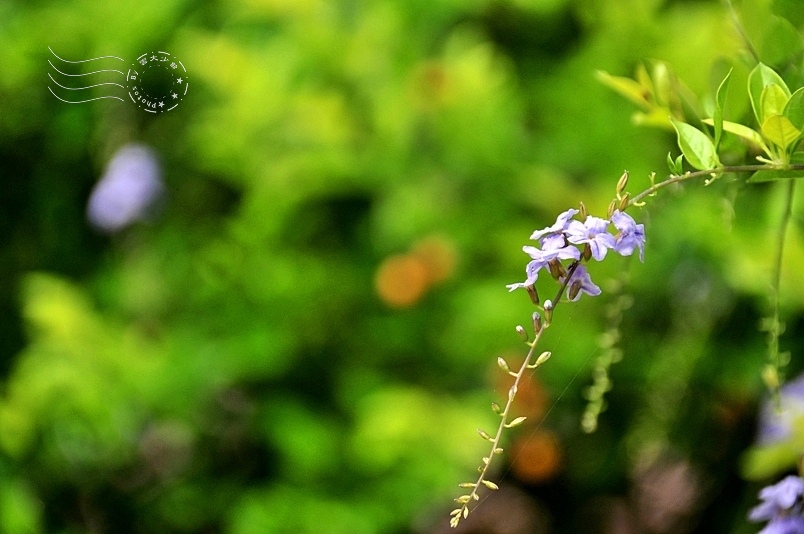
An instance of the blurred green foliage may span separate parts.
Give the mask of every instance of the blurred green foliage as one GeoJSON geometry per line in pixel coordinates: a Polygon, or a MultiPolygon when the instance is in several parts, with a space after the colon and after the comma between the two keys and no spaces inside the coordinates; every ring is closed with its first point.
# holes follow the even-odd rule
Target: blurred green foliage
{"type": "MultiPolygon", "coordinates": [[[[473,430],[494,420],[487,406],[506,389],[493,365],[497,356],[521,349],[512,328],[531,316],[526,296],[506,293],[504,285],[522,279],[527,236],[582,199],[593,214],[603,213],[624,167],[636,192],[676,149],[673,132],[634,128],[627,103],[595,81],[595,70],[629,77],[643,58],[662,58],[695,94],[712,97],[729,66],[734,68],[730,92],[744,86],[748,71],[739,40],[720,2],[640,0],[365,0],[142,1],[129,4],[85,0],[8,2],[0,3],[0,169],[4,186],[0,216],[0,370],[0,533],[376,533],[445,531],[454,485],[471,473],[485,446],[473,430]],[[104,100],[76,106],[57,101],[46,89],[48,46],[68,60],[114,54],[130,60],[149,50],[166,50],[185,62],[192,87],[179,109],[151,117],[127,102],[104,100]],[[168,192],[162,216],[107,238],[86,223],[86,199],[115,150],[130,140],[147,143],[161,156],[168,192]]],[[[765,350],[757,325],[765,310],[774,225],[781,200],[778,184],[751,185],[726,179],[660,195],[634,217],[646,223],[648,242],[645,265],[613,258],[591,271],[605,294],[559,310],[544,345],[555,354],[532,384],[548,398],[542,414],[557,467],[539,472],[540,456],[507,457],[501,485],[522,489],[540,512],[537,532],[612,532],[619,511],[651,533],[644,510],[667,500],[644,489],[657,484],[695,497],[673,517],[673,532],[753,532],[743,520],[759,486],[741,482],[738,458],[752,442],[765,350]],[[620,326],[625,359],[611,370],[614,387],[595,435],[578,430],[606,300],[606,283],[625,268],[634,302],[620,326]],[[667,465],[689,475],[664,484],[667,465]]],[[[791,47],[776,42],[772,10],[800,28],[804,21],[795,1],[744,0],[737,10],[768,65],[789,65],[791,47]]],[[[800,346],[804,302],[804,242],[798,217],[789,235],[782,288],[787,348],[800,346]]],[[[499,532],[526,507],[489,523],[501,501],[488,500],[461,530],[499,532]]],[[[747,112],[730,93],[725,118],[733,121],[747,112]]],[[[525,424],[513,443],[524,452],[536,429],[525,424]]],[[[783,73],[792,88],[802,85],[793,70],[783,73]]],[[[794,351],[789,373],[802,369],[794,351]]]]}

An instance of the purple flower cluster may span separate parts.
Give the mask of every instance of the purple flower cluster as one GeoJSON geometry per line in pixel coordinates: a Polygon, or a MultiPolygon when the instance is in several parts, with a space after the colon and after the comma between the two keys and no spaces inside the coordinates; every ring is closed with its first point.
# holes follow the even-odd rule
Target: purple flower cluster
{"type": "MultiPolygon", "coordinates": [[[[526,266],[526,281],[519,283],[511,284],[507,286],[510,291],[520,288],[530,288],[535,284],[541,269],[547,267],[553,277],[564,283],[568,274],[561,264],[562,259],[577,261],[593,258],[598,261],[603,260],[610,249],[624,256],[631,255],[635,249],[639,249],[640,260],[644,262],[644,247],[645,237],[643,224],[636,224],[633,218],[618,210],[613,212],[611,221],[588,215],[584,222],[572,219],[580,210],[570,209],[560,214],[553,225],[534,232],[530,238],[539,242],[542,247],[524,246],[522,250],[533,259],[526,266]],[[608,229],[612,223],[616,229],[617,235],[609,234],[608,229]],[[583,244],[583,250],[577,247],[583,244]]],[[[593,283],[584,265],[580,264],[575,267],[568,284],[570,300],[577,300],[583,292],[593,296],[601,294],[600,288],[593,283]]]]}
{"type": "Polygon", "coordinates": [[[768,521],[768,525],[758,534],[804,534],[804,511],[802,507],[802,497],[804,497],[804,480],[796,476],[789,476],[776,484],[763,488],[759,494],[762,503],[750,511],[749,520],[756,522],[768,521]]]}

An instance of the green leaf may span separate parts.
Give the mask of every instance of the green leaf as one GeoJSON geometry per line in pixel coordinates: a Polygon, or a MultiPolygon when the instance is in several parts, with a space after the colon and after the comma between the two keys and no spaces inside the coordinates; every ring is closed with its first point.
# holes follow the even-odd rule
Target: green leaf
{"type": "Polygon", "coordinates": [[[682,160],[683,156],[679,155],[674,161],[670,152],[668,152],[667,158],[667,162],[670,173],[676,175],[680,175],[683,173],[682,160]]]}
{"type": "Polygon", "coordinates": [[[791,93],[782,78],[772,69],[760,62],[750,73],[748,79],[748,91],[752,106],[757,122],[761,124],[763,121],[761,101],[762,94],[766,87],[772,84],[778,85],[786,94],[789,97],[791,93]]]}
{"type": "Polygon", "coordinates": [[[654,85],[648,72],[644,62],[639,62],[636,68],[635,79],[647,94],[651,100],[655,100],[655,92],[654,85]]]}
{"type": "Polygon", "coordinates": [[[761,127],[761,132],[764,137],[785,150],[797,140],[802,133],[794,126],[789,119],[781,115],[771,115],[765,119],[761,127]]]}
{"type": "Polygon", "coordinates": [[[776,115],[782,115],[791,95],[785,93],[783,89],[777,84],[768,85],[763,91],[761,98],[761,105],[763,121],[767,118],[776,115]]]}
{"type": "Polygon", "coordinates": [[[657,62],[653,65],[651,78],[653,82],[655,100],[658,106],[665,108],[669,108],[671,104],[672,94],[672,83],[670,70],[665,62],[657,62]]]}
{"type": "MultiPolygon", "coordinates": [[[[757,145],[768,155],[770,155],[770,151],[766,145],[760,133],[748,127],[741,124],[728,121],[723,121],[723,130],[729,133],[736,135],[757,145]]],[[[709,125],[713,125],[713,119],[704,119],[703,122],[709,125]]]]}
{"type": "Polygon", "coordinates": [[[673,130],[673,128],[669,118],[671,113],[669,109],[656,107],[647,113],[639,112],[635,112],[632,116],[632,122],[637,126],[658,127],[673,130]]]}
{"type": "Polygon", "coordinates": [[[730,69],[719,86],[716,94],[715,107],[713,119],[714,129],[714,143],[716,150],[719,146],[723,128],[723,110],[725,105],[731,73],[734,69],[730,69]]]}
{"type": "Polygon", "coordinates": [[[646,110],[651,108],[649,100],[650,93],[648,89],[644,87],[634,80],[626,77],[613,76],[604,71],[596,71],[596,78],[604,85],[646,110]]]}
{"type": "Polygon", "coordinates": [[[783,115],[789,119],[796,128],[804,130],[804,87],[797,90],[793,93],[783,111],[783,115]]]}
{"type": "Polygon", "coordinates": [[[699,130],[688,124],[671,119],[673,126],[676,128],[679,146],[684,156],[687,160],[695,169],[702,170],[710,169],[721,166],[712,140],[699,130]]]}

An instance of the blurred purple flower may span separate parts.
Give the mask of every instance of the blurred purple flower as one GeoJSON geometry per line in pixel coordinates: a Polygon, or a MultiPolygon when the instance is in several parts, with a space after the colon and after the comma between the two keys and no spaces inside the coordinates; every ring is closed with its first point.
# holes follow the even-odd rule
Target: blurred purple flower
{"type": "MultiPolygon", "coordinates": [[[[546,235],[553,234],[559,234],[566,230],[572,217],[580,211],[572,208],[568,210],[560,214],[557,218],[555,223],[551,226],[534,232],[529,238],[536,241],[546,235]]],[[[544,247],[544,242],[542,244],[544,247]]]]}
{"type": "Polygon", "coordinates": [[[615,246],[615,240],[613,236],[607,232],[610,221],[589,215],[584,223],[577,221],[571,221],[566,229],[567,238],[570,243],[579,244],[588,243],[591,249],[592,257],[599,261],[605,258],[607,250],[615,246]]]}
{"type": "Polygon", "coordinates": [[[790,439],[793,434],[793,425],[798,421],[804,419],[804,375],[800,375],[782,386],[780,390],[781,404],[781,410],[777,410],[773,402],[769,400],[763,403],[759,416],[757,442],[760,446],[778,443],[790,439]]]}
{"type": "Polygon", "coordinates": [[[793,516],[791,517],[786,517],[771,521],[759,534],[804,534],[804,518],[799,516],[793,516]]]}
{"type": "MultiPolygon", "coordinates": [[[[578,265],[570,278],[569,283],[567,284],[570,300],[577,301],[580,297],[582,292],[592,296],[598,296],[601,292],[599,287],[593,283],[584,265],[578,265]]],[[[563,283],[563,277],[558,280],[563,283]]]]}
{"type": "Polygon", "coordinates": [[[636,224],[633,218],[628,214],[615,210],[612,216],[612,222],[619,232],[615,241],[614,250],[624,256],[632,255],[634,249],[638,247],[640,254],[640,261],[644,261],[644,247],[645,237],[643,224],[636,224]]]}
{"type": "Polygon", "coordinates": [[[153,212],[159,200],[163,197],[165,189],[161,177],[161,168],[154,150],[142,144],[127,144],[120,148],[114,155],[108,165],[106,171],[91,193],[87,208],[87,215],[91,224],[100,230],[109,233],[114,233],[137,221],[147,219],[153,212]]]}
{"type": "MultiPolygon", "coordinates": [[[[771,520],[788,515],[793,507],[800,501],[800,497],[804,494],[804,481],[799,477],[790,475],[776,484],[764,488],[760,491],[759,496],[764,502],[752,509],[749,514],[749,520],[756,522],[771,520]]],[[[797,506],[795,511],[800,513],[800,506],[797,506]]]]}

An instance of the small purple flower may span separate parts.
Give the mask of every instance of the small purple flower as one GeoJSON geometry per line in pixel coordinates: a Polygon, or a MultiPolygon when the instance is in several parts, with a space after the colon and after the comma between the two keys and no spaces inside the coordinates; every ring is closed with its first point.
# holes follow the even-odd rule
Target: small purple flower
{"type": "Polygon", "coordinates": [[[165,193],[161,177],[161,167],[153,150],[145,145],[137,144],[128,144],[119,149],[112,158],[103,176],[92,191],[87,208],[87,216],[93,226],[108,233],[114,233],[139,220],[145,219],[152,214],[154,207],[165,193]]]}
{"type": "Polygon", "coordinates": [[[804,534],[804,517],[798,516],[790,516],[771,521],[759,534],[804,534]]]}
{"type": "Polygon", "coordinates": [[[549,235],[541,239],[542,250],[552,250],[559,249],[565,247],[567,243],[565,237],[563,233],[549,235]]]}
{"type": "MultiPolygon", "coordinates": [[[[566,230],[570,220],[573,216],[579,212],[577,209],[569,209],[562,213],[557,217],[556,222],[551,226],[534,232],[529,239],[537,240],[548,234],[560,234],[566,230]]],[[[544,243],[542,243],[543,247],[544,243]]]]}
{"type": "Polygon", "coordinates": [[[554,259],[561,260],[568,259],[572,259],[576,260],[580,259],[580,252],[576,247],[570,246],[563,246],[559,248],[546,248],[542,250],[532,246],[524,246],[523,251],[529,255],[535,260],[546,263],[554,259]]]}
{"type": "Polygon", "coordinates": [[[510,284],[506,286],[509,290],[509,292],[513,291],[519,288],[523,288],[534,285],[538,278],[538,271],[547,264],[545,261],[533,260],[526,265],[526,281],[521,283],[510,284]]]}
{"type": "MultiPolygon", "coordinates": [[[[585,293],[591,296],[598,296],[601,292],[599,287],[593,283],[584,265],[578,265],[570,278],[568,285],[567,283],[568,293],[571,301],[577,301],[580,297],[581,293],[585,293]]],[[[558,280],[563,283],[563,277],[558,280]]]]}
{"type": "Polygon", "coordinates": [[[570,246],[564,246],[565,242],[562,235],[559,240],[548,237],[544,240],[546,247],[542,250],[532,246],[523,246],[523,251],[531,256],[532,260],[526,267],[526,273],[527,277],[526,282],[507,285],[506,287],[511,291],[521,287],[525,287],[533,285],[538,278],[538,272],[551,261],[558,260],[571,259],[576,260],[580,259],[580,252],[576,247],[570,246]]]}
{"type": "Polygon", "coordinates": [[[764,501],[749,512],[749,520],[756,522],[778,519],[784,517],[788,517],[792,511],[800,514],[800,499],[804,494],[804,481],[799,477],[791,475],[774,485],[763,488],[758,495],[764,501]]]}
{"type": "Polygon", "coordinates": [[[615,240],[614,250],[624,256],[631,255],[635,248],[639,248],[640,260],[644,262],[644,247],[645,237],[643,224],[636,224],[633,218],[628,214],[615,210],[612,216],[612,222],[619,232],[615,240]]]}
{"type": "Polygon", "coordinates": [[[589,215],[584,223],[577,221],[571,221],[566,230],[567,238],[570,243],[579,244],[588,243],[590,247],[593,259],[600,261],[606,257],[607,250],[615,246],[615,240],[613,236],[606,231],[610,223],[610,221],[589,215]]]}

